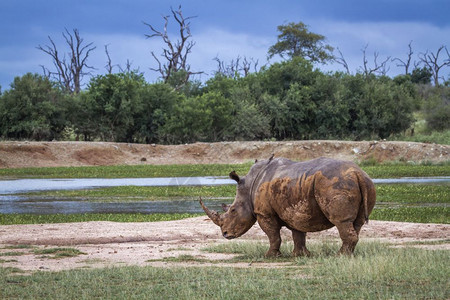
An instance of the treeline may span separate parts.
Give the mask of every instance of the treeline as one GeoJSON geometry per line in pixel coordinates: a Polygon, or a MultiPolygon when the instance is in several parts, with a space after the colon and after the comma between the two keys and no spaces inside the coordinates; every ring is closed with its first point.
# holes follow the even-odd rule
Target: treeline
{"type": "MultiPolygon", "coordinates": [[[[311,62],[299,57],[273,64],[247,76],[229,76],[219,73],[204,83],[189,81],[180,88],[175,76],[167,83],[147,83],[142,74],[135,72],[116,73],[98,76],[91,79],[86,89],[77,94],[64,93],[59,86],[44,76],[29,73],[21,77],[16,77],[9,90],[0,95],[0,139],[59,140],[98,140],[102,141],[175,144],[202,141],[209,142],[239,140],[286,139],[298,140],[309,139],[382,139],[407,130],[414,122],[413,112],[423,107],[430,128],[440,130],[448,129],[450,125],[449,86],[434,87],[420,83],[429,81],[429,77],[424,79],[419,74],[398,76],[394,78],[364,74],[324,73],[314,68],[311,62]]],[[[182,74],[178,74],[180,79],[186,77],[182,74]]]]}

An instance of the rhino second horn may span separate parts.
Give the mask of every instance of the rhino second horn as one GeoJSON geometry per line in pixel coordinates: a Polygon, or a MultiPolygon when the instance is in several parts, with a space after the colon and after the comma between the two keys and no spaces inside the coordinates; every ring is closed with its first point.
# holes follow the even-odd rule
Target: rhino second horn
{"type": "Polygon", "coordinates": [[[213,210],[209,210],[203,203],[201,197],[200,197],[199,201],[202,208],[210,219],[217,225],[220,226],[220,217],[219,213],[213,210]]]}

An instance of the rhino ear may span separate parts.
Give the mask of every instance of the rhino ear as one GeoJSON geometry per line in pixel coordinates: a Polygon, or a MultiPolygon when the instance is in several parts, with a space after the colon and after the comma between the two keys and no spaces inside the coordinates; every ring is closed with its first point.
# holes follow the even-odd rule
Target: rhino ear
{"type": "Polygon", "coordinates": [[[231,205],[227,204],[229,205],[222,203],[222,205],[221,205],[224,212],[227,212],[229,209],[231,205]]]}
{"type": "Polygon", "coordinates": [[[233,172],[229,173],[229,177],[234,180],[238,183],[240,182],[240,178],[239,177],[235,171],[231,171],[233,172]]]}
{"type": "Polygon", "coordinates": [[[256,158],[254,163],[256,164],[258,162],[258,158],[257,160],[256,158]]]}

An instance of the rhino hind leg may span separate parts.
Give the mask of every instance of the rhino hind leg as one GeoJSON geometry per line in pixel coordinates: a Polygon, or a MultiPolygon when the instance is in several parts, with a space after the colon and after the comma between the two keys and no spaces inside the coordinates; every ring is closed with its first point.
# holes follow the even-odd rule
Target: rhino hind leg
{"type": "Polygon", "coordinates": [[[294,245],[294,249],[292,254],[294,257],[301,256],[311,256],[311,253],[307,250],[306,245],[306,233],[292,229],[292,234],[294,245]]]}
{"type": "Polygon", "coordinates": [[[349,255],[353,254],[354,250],[359,239],[358,235],[360,226],[356,232],[353,222],[345,222],[343,223],[336,224],[340,237],[343,243],[338,253],[339,255],[343,254],[345,255],[349,255]]]}

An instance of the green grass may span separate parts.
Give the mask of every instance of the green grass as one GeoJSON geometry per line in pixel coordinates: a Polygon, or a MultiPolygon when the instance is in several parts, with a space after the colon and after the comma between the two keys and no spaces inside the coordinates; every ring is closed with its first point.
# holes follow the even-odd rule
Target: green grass
{"type": "Polygon", "coordinates": [[[402,163],[388,164],[367,165],[363,165],[362,168],[371,178],[389,178],[412,177],[421,177],[444,176],[450,176],[450,163],[446,162],[439,165],[430,165],[424,164],[418,165],[414,165],[402,163]]]}
{"type": "Polygon", "coordinates": [[[409,141],[413,142],[432,143],[450,145],[450,130],[438,131],[427,132],[426,130],[421,130],[423,131],[415,131],[418,132],[413,135],[412,137],[409,133],[409,135],[397,135],[389,138],[389,140],[400,141],[409,141]]]}
{"type": "Polygon", "coordinates": [[[446,206],[447,207],[408,207],[386,208],[376,209],[371,212],[370,219],[373,220],[395,221],[404,222],[427,223],[433,223],[450,224],[450,207],[446,206]]]}
{"type": "Polygon", "coordinates": [[[450,224],[450,188],[449,184],[380,184],[376,186],[377,194],[377,204],[369,218],[375,220],[410,222],[425,223],[437,223],[450,224]]]}
{"type": "Polygon", "coordinates": [[[12,251],[10,252],[0,252],[0,256],[21,256],[26,254],[24,252],[12,251]]]}
{"type": "MultiPolygon", "coordinates": [[[[139,178],[162,177],[180,177],[203,176],[227,176],[232,170],[236,170],[239,175],[245,175],[251,167],[252,163],[244,164],[210,164],[188,165],[150,165],[128,166],[101,166],[79,167],[58,167],[34,168],[0,169],[0,179],[13,178],[139,178]]],[[[363,168],[372,178],[390,178],[410,176],[416,177],[423,176],[449,176],[450,172],[450,162],[439,164],[422,164],[416,165],[399,162],[395,163],[371,165],[366,162],[363,168]]]]}
{"type": "Polygon", "coordinates": [[[75,190],[48,191],[26,194],[27,197],[35,197],[56,198],[60,199],[67,198],[71,199],[78,198],[87,199],[90,201],[95,201],[104,200],[109,202],[120,201],[136,201],[143,200],[147,201],[156,200],[164,200],[176,198],[183,199],[189,199],[201,197],[227,197],[234,198],[236,191],[236,185],[223,185],[221,186],[181,186],[159,187],[125,186],[91,189],[75,190]]]}
{"type": "Polygon", "coordinates": [[[60,259],[70,257],[75,257],[77,256],[87,254],[75,248],[45,248],[43,249],[36,249],[33,251],[35,255],[41,255],[41,258],[60,259]]]}
{"type": "Polygon", "coordinates": [[[377,202],[388,202],[414,204],[445,203],[450,204],[450,184],[376,184],[377,202]]]}
{"type": "Polygon", "coordinates": [[[177,213],[179,214],[51,214],[45,215],[23,214],[0,214],[0,225],[29,224],[59,223],[83,222],[92,221],[101,221],[124,222],[148,222],[165,221],[176,220],[199,216],[204,214],[177,213]]]}
{"type": "Polygon", "coordinates": [[[0,169],[0,178],[91,178],[142,178],[165,177],[180,177],[203,176],[228,176],[229,173],[234,170],[239,174],[246,174],[251,166],[251,162],[244,164],[205,164],[173,165],[164,165],[110,166],[67,167],[24,168],[4,169],[0,169]]]}
{"type": "MultiPolygon", "coordinates": [[[[411,248],[392,248],[380,243],[358,243],[354,257],[334,256],[340,245],[331,243],[321,244],[315,243],[309,248],[315,255],[311,258],[291,258],[292,266],[280,268],[187,267],[165,268],[143,267],[127,267],[56,272],[39,272],[28,275],[14,273],[21,270],[0,268],[0,296],[10,299],[140,299],[302,299],[450,299],[449,281],[450,275],[450,257],[447,251],[433,251],[411,248]]],[[[244,252],[259,252],[250,242],[245,248],[244,252]]],[[[193,257],[184,257],[189,260],[193,257]]]]}

